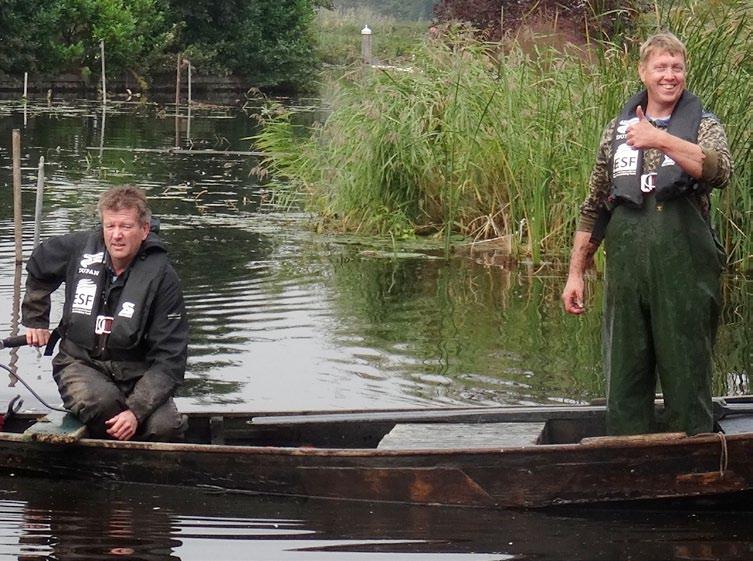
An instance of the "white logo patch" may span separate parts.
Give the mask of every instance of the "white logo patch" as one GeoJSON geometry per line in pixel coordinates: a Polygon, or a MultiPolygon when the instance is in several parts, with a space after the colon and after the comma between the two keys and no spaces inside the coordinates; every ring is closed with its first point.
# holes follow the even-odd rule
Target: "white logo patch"
{"type": "Polygon", "coordinates": [[[621,120],[618,125],[617,130],[617,134],[626,134],[628,128],[639,121],[638,116],[628,120],[621,120]]]}
{"type": "Polygon", "coordinates": [[[614,155],[613,164],[613,177],[628,175],[633,175],[637,172],[639,151],[634,149],[626,144],[620,144],[614,155]]]}
{"type": "Polygon", "coordinates": [[[117,315],[121,317],[132,318],[135,312],[135,304],[130,302],[125,302],[121,304],[121,308],[117,315]]]}
{"type": "Polygon", "coordinates": [[[81,279],[77,284],[72,306],[72,313],[75,313],[85,315],[91,315],[93,308],[97,290],[97,286],[95,282],[89,279],[81,279]]]}
{"type": "Polygon", "coordinates": [[[662,167],[675,165],[675,161],[667,155],[665,155],[664,160],[663,160],[661,165],[662,167]]]}
{"type": "Polygon", "coordinates": [[[80,265],[82,268],[86,268],[93,264],[100,263],[104,262],[104,252],[100,252],[95,254],[83,254],[83,258],[81,261],[80,265]]]}
{"type": "Polygon", "coordinates": [[[641,176],[641,191],[645,193],[650,193],[655,189],[656,183],[657,173],[648,173],[641,176]]]}

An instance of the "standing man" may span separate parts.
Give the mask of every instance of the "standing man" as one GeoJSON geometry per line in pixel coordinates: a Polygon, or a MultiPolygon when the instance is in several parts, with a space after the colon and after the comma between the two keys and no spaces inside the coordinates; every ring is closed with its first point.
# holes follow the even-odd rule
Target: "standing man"
{"type": "Polygon", "coordinates": [[[125,440],[133,439],[166,441],[182,438],[184,424],[172,397],[184,378],[187,353],[188,329],[180,282],[157,235],[150,230],[151,215],[143,192],[135,187],[114,187],[102,194],[98,206],[101,226],[94,229],[50,238],[35,249],[27,265],[26,291],[22,310],[28,345],[41,346],[49,343],[50,295],[65,281],[65,300],[62,320],[58,328],[61,340],[59,353],[53,359],[53,374],[65,407],[85,422],[92,437],[125,440]]]}
{"type": "Polygon", "coordinates": [[[697,97],[685,89],[687,56],[685,47],[673,34],[665,32],[652,36],[641,46],[638,73],[646,89],[630,99],[604,132],[590,181],[590,192],[582,207],[573,246],[568,278],[562,296],[565,311],[574,315],[584,313],[584,275],[603,237],[606,255],[603,356],[607,385],[607,430],[609,434],[640,434],[658,430],[683,431],[690,435],[713,430],[711,387],[712,356],[720,305],[719,278],[725,262],[709,222],[709,192],[714,188],[724,188],[730,180],[732,164],[724,130],[716,116],[705,111],[697,97]],[[665,416],[663,425],[653,419],[657,374],[664,394],[665,416]]]}

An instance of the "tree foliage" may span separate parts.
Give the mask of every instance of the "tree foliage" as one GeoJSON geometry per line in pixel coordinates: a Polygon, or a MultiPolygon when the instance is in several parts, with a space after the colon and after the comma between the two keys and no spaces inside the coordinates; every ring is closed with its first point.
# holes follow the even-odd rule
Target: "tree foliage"
{"type": "Polygon", "coordinates": [[[331,6],[331,0],[1,0],[0,5],[0,22],[4,36],[0,44],[0,73],[17,74],[26,71],[39,74],[52,75],[70,71],[87,75],[98,68],[100,61],[100,40],[105,42],[108,74],[116,76],[128,71],[144,76],[152,77],[171,68],[178,52],[190,59],[199,72],[207,74],[231,74],[251,78],[256,85],[294,87],[304,83],[315,66],[310,28],[315,8],[331,6]]]}
{"type": "Polygon", "coordinates": [[[257,85],[290,85],[303,81],[315,64],[310,25],[314,17],[314,5],[327,4],[321,1],[301,0],[253,1],[241,0],[170,0],[171,12],[177,16],[175,24],[182,24],[181,43],[193,54],[215,53],[215,61],[220,62],[227,72],[252,78],[257,85]]]}

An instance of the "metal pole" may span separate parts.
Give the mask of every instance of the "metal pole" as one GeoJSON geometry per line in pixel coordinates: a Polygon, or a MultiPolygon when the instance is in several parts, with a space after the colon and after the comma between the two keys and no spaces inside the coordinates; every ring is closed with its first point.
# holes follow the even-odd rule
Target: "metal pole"
{"type": "Polygon", "coordinates": [[[15,254],[16,264],[23,262],[22,241],[22,215],[21,192],[21,137],[19,129],[12,129],[12,167],[13,189],[14,211],[15,254]]]}
{"type": "Polygon", "coordinates": [[[44,162],[44,157],[42,156],[39,160],[36,195],[35,213],[34,234],[34,249],[39,245],[40,236],[43,201],[44,183],[45,179],[44,162]]]}
{"type": "Polygon", "coordinates": [[[105,105],[107,101],[106,90],[106,84],[105,61],[105,49],[104,40],[100,40],[101,60],[101,64],[102,86],[102,101],[105,105]]]}

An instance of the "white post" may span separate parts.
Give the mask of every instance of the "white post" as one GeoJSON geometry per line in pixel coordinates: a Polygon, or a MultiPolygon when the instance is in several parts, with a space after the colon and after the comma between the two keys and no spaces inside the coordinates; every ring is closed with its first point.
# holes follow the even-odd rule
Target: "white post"
{"type": "Polygon", "coordinates": [[[41,223],[43,202],[44,182],[45,178],[44,165],[44,158],[43,156],[39,158],[36,197],[34,235],[34,249],[39,245],[40,237],[41,223]]]}
{"type": "Polygon", "coordinates": [[[372,30],[366,24],[361,31],[362,41],[362,57],[364,64],[372,65],[372,30]]]}
{"type": "Polygon", "coordinates": [[[107,100],[106,93],[106,87],[105,64],[105,49],[104,40],[100,40],[101,60],[101,65],[102,87],[102,101],[105,105],[107,100]]]}
{"type": "Polygon", "coordinates": [[[24,75],[23,97],[24,100],[27,99],[28,79],[28,72],[25,72],[24,75]]]}

